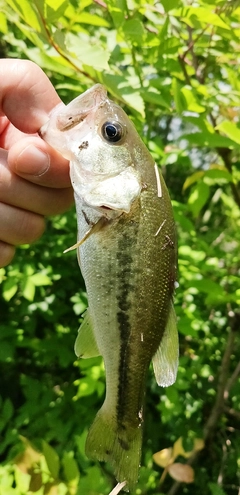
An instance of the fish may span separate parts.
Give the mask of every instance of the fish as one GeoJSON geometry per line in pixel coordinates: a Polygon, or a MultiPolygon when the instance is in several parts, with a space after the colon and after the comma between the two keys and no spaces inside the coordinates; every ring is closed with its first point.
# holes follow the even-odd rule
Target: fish
{"type": "Polygon", "coordinates": [[[95,461],[105,461],[111,464],[116,478],[125,491],[133,490],[137,482],[141,459],[146,379],[151,360],[158,385],[165,387],[175,383],[178,366],[178,337],[176,317],[173,306],[173,299],[177,261],[177,245],[176,230],[170,197],[161,172],[130,119],[121,107],[108,98],[104,85],[97,84],[66,105],[60,104],[51,112],[48,122],[38,131],[41,137],[70,161],[70,176],[74,192],[78,229],[78,241],[71,249],[77,249],[78,262],[85,282],[88,299],[88,306],[75,343],[75,352],[80,359],[102,355],[104,363],[106,376],[106,393],[104,402],[89,430],[86,442],[86,455],[95,461]]]}

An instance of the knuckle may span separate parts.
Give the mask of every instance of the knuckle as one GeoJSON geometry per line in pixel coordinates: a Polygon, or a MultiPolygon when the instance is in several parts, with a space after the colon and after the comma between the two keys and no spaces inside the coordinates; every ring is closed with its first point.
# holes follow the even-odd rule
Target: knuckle
{"type": "Polygon", "coordinates": [[[0,241],[0,268],[2,268],[8,265],[12,260],[15,254],[15,247],[9,244],[0,241]]]}
{"type": "Polygon", "coordinates": [[[45,229],[45,221],[43,216],[25,211],[22,218],[22,222],[19,224],[18,231],[16,234],[19,240],[16,244],[31,243],[39,239],[42,235],[45,229]]]}

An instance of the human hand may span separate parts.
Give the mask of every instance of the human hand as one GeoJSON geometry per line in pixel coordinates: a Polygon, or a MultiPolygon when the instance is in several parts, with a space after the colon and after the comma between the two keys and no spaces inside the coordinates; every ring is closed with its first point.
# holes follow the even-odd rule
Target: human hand
{"type": "Polygon", "coordinates": [[[69,175],[69,163],[37,135],[37,131],[48,119],[49,112],[61,101],[49,80],[42,70],[35,64],[27,60],[1,59],[0,64],[0,204],[0,267],[7,265],[13,258],[16,245],[33,242],[43,234],[45,224],[43,216],[58,214],[69,208],[73,201],[73,195],[69,175]]]}

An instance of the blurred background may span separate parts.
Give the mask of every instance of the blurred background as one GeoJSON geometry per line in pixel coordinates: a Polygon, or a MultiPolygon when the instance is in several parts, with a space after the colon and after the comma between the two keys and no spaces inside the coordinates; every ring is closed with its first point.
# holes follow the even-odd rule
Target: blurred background
{"type": "MultiPolygon", "coordinates": [[[[177,381],[172,387],[158,388],[151,369],[148,376],[142,463],[139,482],[133,495],[240,495],[240,311],[240,187],[240,124],[240,0],[165,0],[159,1],[129,0],[0,0],[0,58],[27,58],[41,66],[51,80],[63,101],[67,103],[98,81],[105,85],[111,97],[124,108],[162,170],[172,199],[178,235],[179,250],[178,279],[175,301],[180,339],[180,361],[177,381]]],[[[76,242],[76,217],[74,208],[65,214],[47,220],[46,233],[36,244],[19,247],[13,263],[0,272],[0,495],[107,495],[115,484],[110,466],[91,463],[84,454],[84,447],[87,431],[104,398],[105,376],[101,358],[77,361],[73,348],[82,314],[87,306],[87,296],[74,251],[63,255],[63,251],[76,242]]]]}

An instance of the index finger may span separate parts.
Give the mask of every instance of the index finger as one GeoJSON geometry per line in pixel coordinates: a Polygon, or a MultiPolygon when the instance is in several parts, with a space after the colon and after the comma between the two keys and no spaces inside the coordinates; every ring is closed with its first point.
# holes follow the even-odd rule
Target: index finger
{"type": "Polygon", "coordinates": [[[50,81],[41,68],[31,61],[14,59],[2,59],[0,62],[0,78],[1,82],[0,95],[0,115],[6,115],[13,125],[25,133],[36,133],[39,129],[49,118],[49,113],[57,104],[62,103],[50,81]]]}

